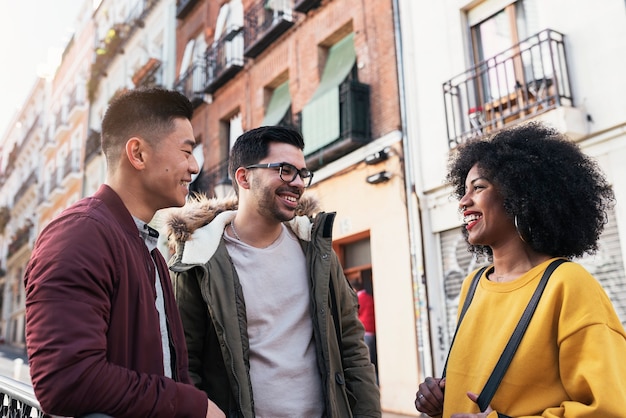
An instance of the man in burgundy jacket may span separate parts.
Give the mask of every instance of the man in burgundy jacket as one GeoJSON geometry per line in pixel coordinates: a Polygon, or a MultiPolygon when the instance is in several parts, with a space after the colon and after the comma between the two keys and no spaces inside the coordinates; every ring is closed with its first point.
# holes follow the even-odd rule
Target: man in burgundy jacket
{"type": "Polygon", "coordinates": [[[192,175],[200,169],[192,154],[195,141],[191,124],[192,106],[184,96],[176,92],[158,89],[129,91],[111,102],[102,122],[102,148],[107,160],[107,180],[94,195],[79,201],[63,212],[42,231],[38,238],[25,274],[26,302],[26,341],[34,390],[43,410],[50,415],[79,416],[95,413],[116,417],[224,417],[223,413],[204,394],[189,383],[186,346],[165,260],[156,248],[157,232],[148,225],[158,209],[184,205],[192,175]]]}

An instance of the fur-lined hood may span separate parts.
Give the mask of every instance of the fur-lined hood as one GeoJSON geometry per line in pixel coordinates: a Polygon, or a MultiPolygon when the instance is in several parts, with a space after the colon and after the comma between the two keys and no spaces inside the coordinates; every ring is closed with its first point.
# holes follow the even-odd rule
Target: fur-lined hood
{"type": "MultiPolygon", "coordinates": [[[[163,225],[159,229],[165,234],[170,250],[176,252],[181,244],[190,241],[194,234],[199,235],[213,234],[219,232],[220,237],[227,224],[234,218],[238,205],[238,198],[234,195],[223,198],[210,198],[202,194],[193,196],[182,208],[172,208],[160,213],[156,222],[156,226],[163,225]],[[215,225],[208,225],[216,220],[215,225]]],[[[303,239],[310,237],[311,220],[320,212],[318,201],[313,196],[304,196],[299,200],[295,218],[287,223],[296,234],[303,239]]],[[[204,239],[198,237],[201,241],[204,239]]]]}

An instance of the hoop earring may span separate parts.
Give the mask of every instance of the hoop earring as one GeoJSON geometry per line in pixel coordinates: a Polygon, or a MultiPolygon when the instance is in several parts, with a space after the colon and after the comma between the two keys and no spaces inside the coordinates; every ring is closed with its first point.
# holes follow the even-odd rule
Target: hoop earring
{"type": "MultiPolygon", "coordinates": [[[[522,234],[519,227],[518,218],[516,214],[514,217],[514,224],[519,237],[524,243],[528,243],[522,234]]],[[[529,229],[529,236],[531,232],[530,226],[529,229]]]]}

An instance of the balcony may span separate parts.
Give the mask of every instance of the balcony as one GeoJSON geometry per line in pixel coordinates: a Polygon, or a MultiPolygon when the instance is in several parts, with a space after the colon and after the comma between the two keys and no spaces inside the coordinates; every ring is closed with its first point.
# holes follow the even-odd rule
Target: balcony
{"type": "Polygon", "coordinates": [[[227,159],[220,162],[206,171],[202,170],[200,177],[196,180],[197,184],[194,191],[202,192],[211,197],[225,197],[232,189],[232,182],[228,173],[228,166],[229,160],[227,159]]]}
{"type": "Polygon", "coordinates": [[[68,113],[69,111],[68,119],[72,119],[78,111],[86,109],[85,90],[84,92],[85,87],[77,85],[71,93],[69,102],[68,107],[68,113]]]}
{"type": "Polygon", "coordinates": [[[69,124],[68,117],[64,114],[66,113],[63,107],[58,112],[55,119],[55,135],[59,135],[62,132],[68,131],[69,129],[69,124]]]}
{"type": "Polygon", "coordinates": [[[49,196],[53,196],[56,192],[61,193],[63,185],[62,184],[63,177],[62,177],[64,170],[62,167],[57,167],[51,174],[49,185],[49,196]]]}
{"type": "Polygon", "coordinates": [[[28,244],[30,238],[32,227],[32,223],[29,221],[19,229],[15,233],[12,237],[8,247],[7,258],[11,257],[19,251],[24,245],[28,244]]]}
{"type": "Polygon", "coordinates": [[[95,61],[92,65],[90,78],[88,82],[88,99],[93,102],[101,78],[107,76],[107,72],[110,65],[115,58],[117,53],[123,54],[125,45],[136,30],[144,27],[146,17],[160,0],[145,0],[138,3],[135,7],[128,15],[125,21],[116,23],[108,30],[104,38],[100,41],[100,45],[95,50],[96,57],[95,61]]]}
{"type": "Polygon", "coordinates": [[[136,71],[132,78],[133,83],[137,87],[154,87],[161,84],[161,72],[159,71],[161,67],[161,62],[159,59],[151,57],[145,64],[136,71]]]}
{"type": "Polygon", "coordinates": [[[270,3],[265,0],[256,2],[245,15],[244,36],[244,44],[245,46],[244,57],[255,58],[293,25],[292,6],[292,0],[275,0],[270,3]],[[271,7],[266,5],[271,3],[271,7]]]}
{"type": "Polygon", "coordinates": [[[313,171],[324,165],[336,160],[339,158],[371,141],[371,134],[369,121],[371,117],[370,112],[370,92],[369,85],[361,83],[358,81],[348,79],[341,84],[339,88],[340,134],[339,138],[311,154],[306,155],[306,160],[307,168],[313,171]]]}
{"type": "Polygon", "coordinates": [[[94,158],[102,152],[101,147],[101,141],[100,132],[90,129],[88,135],[87,140],[85,146],[85,166],[94,158]]]}
{"type": "Polygon", "coordinates": [[[509,49],[478,64],[443,84],[443,89],[448,135],[448,144],[451,149],[466,141],[496,132],[506,127],[531,119],[539,118],[556,109],[571,108],[573,103],[563,34],[548,29],[530,37],[509,49]]]}
{"type": "Polygon", "coordinates": [[[64,180],[71,174],[80,174],[80,165],[78,161],[78,150],[74,150],[66,156],[66,159],[64,164],[62,177],[64,180]]]}
{"type": "Polygon", "coordinates": [[[176,6],[176,18],[179,19],[184,19],[194,7],[195,5],[199,3],[199,0],[178,0],[176,6]]]}
{"type": "Polygon", "coordinates": [[[234,77],[243,67],[244,62],[243,55],[243,31],[239,28],[232,28],[229,32],[209,48],[205,56],[206,62],[206,82],[205,93],[212,94],[234,77]]]}
{"type": "Polygon", "coordinates": [[[175,84],[174,89],[185,95],[191,102],[194,107],[195,108],[203,103],[204,94],[204,89],[206,85],[206,66],[205,61],[201,60],[197,61],[194,61],[189,68],[179,79],[175,84]]]}
{"type": "Polygon", "coordinates": [[[14,197],[13,206],[15,207],[21,198],[25,196],[28,191],[37,184],[37,177],[35,171],[32,171],[28,177],[22,183],[20,187],[16,193],[14,197]]]}
{"type": "Polygon", "coordinates": [[[9,207],[5,205],[5,206],[0,207],[0,234],[4,233],[6,227],[10,221],[11,217],[11,215],[9,207]]]}
{"type": "Polygon", "coordinates": [[[306,13],[310,10],[311,10],[320,6],[321,2],[321,0],[296,0],[294,8],[297,11],[302,13],[306,13]]]}

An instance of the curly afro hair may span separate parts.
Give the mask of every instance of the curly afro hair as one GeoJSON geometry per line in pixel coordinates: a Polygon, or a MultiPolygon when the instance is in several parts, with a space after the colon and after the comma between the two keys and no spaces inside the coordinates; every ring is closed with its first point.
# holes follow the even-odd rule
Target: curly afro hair
{"type": "MultiPolygon", "coordinates": [[[[458,147],[451,155],[447,180],[452,185],[456,198],[461,199],[465,192],[465,180],[470,169],[477,164],[482,174],[492,182],[503,197],[505,210],[512,220],[516,218],[519,233],[535,251],[555,257],[576,257],[597,252],[597,242],[607,220],[607,211],[614,203],[613,191],[596,162],[582,152],[578,146],[561,133],[540,123],[532,122],[501,131],[489,139],[469,142],[458,147]]],[[[470,251],[479,254],[492,255],[490,247],[468,244],[470,251]]]]}

